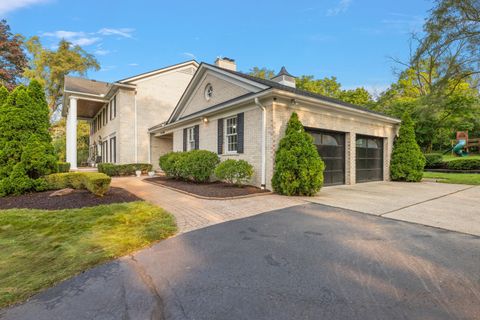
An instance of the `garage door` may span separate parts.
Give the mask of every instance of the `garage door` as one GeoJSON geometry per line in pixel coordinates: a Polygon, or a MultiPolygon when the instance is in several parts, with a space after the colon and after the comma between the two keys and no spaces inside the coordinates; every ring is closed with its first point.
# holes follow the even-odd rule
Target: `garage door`
{"type": "Polygon", "coordinates": [[[356,137],[356,182],[378,181],[383,180],[383,138],[358,135],[356,137]]]}
{"type": "Polygon", "coordinates": [[[317,150],[325,164],[326,165],[324,173],[324,185],[336,185],[345,183],[345,134],[340,132],[326,131],[309,128],[305,130],[313,136],[317,150]]]}

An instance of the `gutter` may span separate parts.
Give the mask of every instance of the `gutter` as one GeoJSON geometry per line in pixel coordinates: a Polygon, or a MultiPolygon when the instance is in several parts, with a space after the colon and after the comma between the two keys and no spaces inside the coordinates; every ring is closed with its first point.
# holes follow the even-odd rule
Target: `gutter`
{"type": "Polygon", "coordinates": [[[135,90],[134,103],[134,141],[135,153],[134,151],[135,157],[135,163],[138,163],[138,144],[137,146],[138,142],[137,123],[137,101],[136,96],[137,98],[137,93],[135,90]]]}
{"type": "Polygon", "coordinates": [[[265,189],[266,185],[266,110],[265,106],[261,104],[258,98],[254,98],[254,101],[257,106],[261,109],[262,113],[262,127],[261,132],[262,130],[261,152],[261,189],[265,189]]]}

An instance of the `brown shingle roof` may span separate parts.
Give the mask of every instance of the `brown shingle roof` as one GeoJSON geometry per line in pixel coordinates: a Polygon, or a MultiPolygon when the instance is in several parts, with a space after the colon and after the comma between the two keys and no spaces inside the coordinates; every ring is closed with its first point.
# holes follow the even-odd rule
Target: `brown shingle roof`
{"type": "Polygon", "coordinates": [[[94,94],[99,95],[106,95],[113,84],[105,82],[93,80],[77,77],[65,76],[65,91],[72,91],[82,93],[94,94]]]}

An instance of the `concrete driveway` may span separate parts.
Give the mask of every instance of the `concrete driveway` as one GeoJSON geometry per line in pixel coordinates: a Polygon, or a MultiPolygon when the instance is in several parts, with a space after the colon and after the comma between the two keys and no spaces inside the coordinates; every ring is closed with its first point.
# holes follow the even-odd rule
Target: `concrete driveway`
{"type": "Polygon", "coordinates": [[[389,182],[373,182],[357,184],[352,186],[339,186],[323,188],[319,194],[312,198],[305,198],[306,201],[318,203],[380,216],[388,218],[417,223],[480,236],[480,186],[474,186],[438,183],[431,182],[413,183],[389,182]]]}
{"type": "Polygon", "coordinates": [[[33,319],[37,320],[72,319],[349,319],[480,319],[480,241],[479,237],[413,224],[316,204],[306,204],[219,224],[180,235],[161,242],[149,249],[88,271],[38,295],[25,304],[0,312],[0,319],[33,319]]]}

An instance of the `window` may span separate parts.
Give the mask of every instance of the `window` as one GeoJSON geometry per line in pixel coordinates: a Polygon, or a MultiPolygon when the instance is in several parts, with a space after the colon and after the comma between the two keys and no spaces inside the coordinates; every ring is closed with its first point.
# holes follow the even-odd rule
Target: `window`
{"type": "Polygon", "coordinates": [[[116,116],[116,96],[115,96],[110,100],[109,104],[110,112],[110,120],[113,120],[116,116]]]}
{"type": "Polygon", "coordinates": [[[110,137],[110,162],[112,163],[116,163],[116,137],[112,137],[111,139],[110,137]]]}
{"type": "Polygon", "coordinates": [[[233,118],[228,118],[224,121],[226,121],[225,129],[226,128],[225,132],[226,134],[226,149],[227,153],[236,153],[238,145],[237,144],[238,140],[237,129],[237,117],[231,117],[233,118]]]}
{"type": "Polygon", "coordinates": [[[211,99],[213,95],[213,86],[211,84],[207,84],[207,86],[205,88],[205,93],[204,91],[205,97],[205,98],[207,101],[211,99]]]}
{"type": "Polygon", "coordinates": [[[195,127],[189,127],[191,128],[187,128],[187,151],[194,150],[195,148],[195,127]]]}

